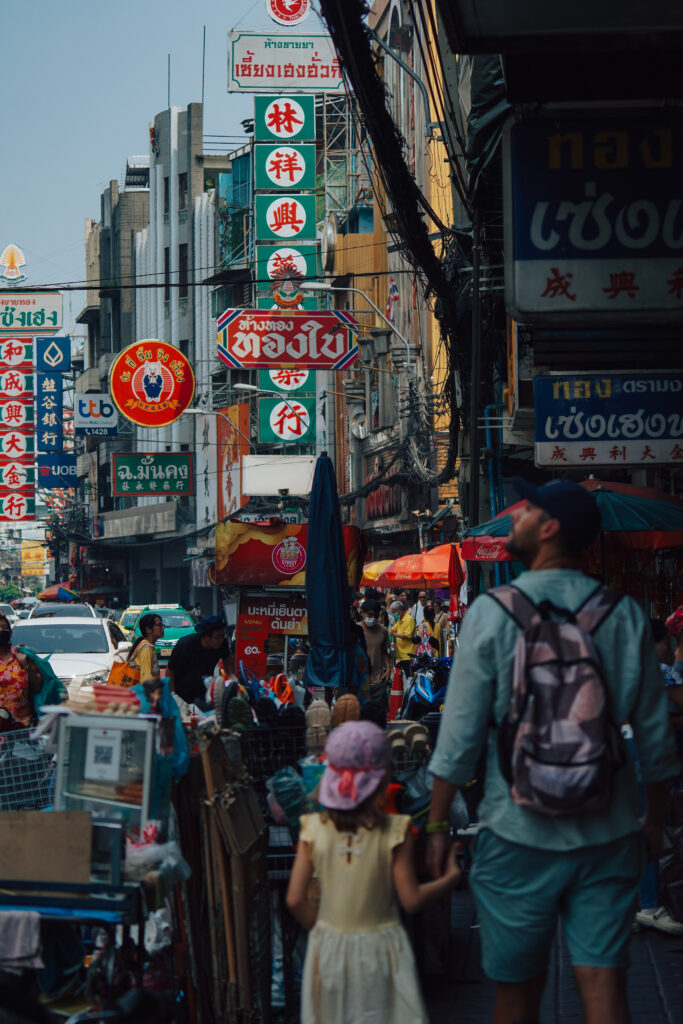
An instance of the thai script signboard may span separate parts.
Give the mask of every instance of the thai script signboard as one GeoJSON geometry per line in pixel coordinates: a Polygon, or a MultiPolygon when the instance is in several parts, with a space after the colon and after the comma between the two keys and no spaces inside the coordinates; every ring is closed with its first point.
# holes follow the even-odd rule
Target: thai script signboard
{"type": "Polygon", "coordinates": [[[552,318],[588,320],[588,314],[629,315],[630,319],[655,311],[680,316],[683,306],[683,136],[679,122],[669,117],[621,117],[608,115],[589,119],[536,118],[509,124],[504,135],[505,276],[507,309],[517,319],[552,318]]]}
{"type": "Polygon", "coordinates": [[[12,335],[28,332],[32,335],[55,334],[62,326],[62,297],[61,292],[54,290],[31,291],[31,292],[12,289],[0,289],[0,336],[12,335]]]}
{"type": "Polygon", "coordinates": [[[344,92],[344,84],[338,59],[330,36],[325,34],[306,35],[276,31],[272,33],[232,30],[229,39],[228,92],[273,92],[279,90],[298,93],[344,92]]]}
{"type": "Polygon", "coordinates": [[[311,313],[307,311],[273,312],[243,309],[229,309],[218,319],[218,357],[230,368],[272,369],[277,368],[345,369],[358,359],[357,324],[351,315],[342,311],[311,313]]]}
{"type": "Polygon", "coordinates": [[[193,457],[191,453],[139,453],[134,454],[112,454],[112,495],[117,498],[134,494],[139,496],[158,495],[191,495],[193,491],[193,457]]]}
{"type": "Polygon", "coordinates": [[[534,380],[535,432],[535,460],[537,465],[558,468],[573,466],[650,466],[663,463],[683,463],[683,373],[671,371],[659,373],[628,373],[537,376],[534,380]]]}
{"type": "Polygon", "coordinates": [[[186,356],[172,344],[155,339],[145,339],[126,348],[118,355],[111,368],[110,375],[111,395],[120,412],[128,419],[141,426],[157,428],[168,425],[178,419],[191,404],[195,385],[193,370],[186,356]]]}

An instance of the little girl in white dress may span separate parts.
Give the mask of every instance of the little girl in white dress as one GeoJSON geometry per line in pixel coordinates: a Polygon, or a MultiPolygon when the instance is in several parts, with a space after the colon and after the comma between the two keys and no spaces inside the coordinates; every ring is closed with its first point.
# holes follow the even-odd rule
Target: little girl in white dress
{"type": "Polygon", "coordinates": [[[412,950],[399,917],[396,895],[405,910],[413,913],[444,895],[460,878],[454,846],[450,853],[446,872],[440,879],[418,886],[413,867],[413,842],[409,816],[386,815],[381,807],[389,777],[391,750],[386,734],[370,721],[353,721],[333,730],[325,744],[328,761],[320,786],[320,801],[325,811],[303,816],[300,840],[287,895],[287,905],[303,926],[310,930],[302,983],[302,1024],[427,1024],[428,1019],[420,992],[412,950]],[[314,870],[320,885],[320,909],[309,900],[308,889],[314,870]]]}

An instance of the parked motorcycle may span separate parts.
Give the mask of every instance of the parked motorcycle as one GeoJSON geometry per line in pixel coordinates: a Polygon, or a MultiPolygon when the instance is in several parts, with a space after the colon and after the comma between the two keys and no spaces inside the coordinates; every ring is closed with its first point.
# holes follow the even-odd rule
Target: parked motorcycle
{"type": "Polygon", "coordinates": [[[404,695],[401,709],[397,718],[418,721],[431,712],[438,712],[442,710],[446,695],[448,680],[447,672],[441,660],[428,654],[422,654],[414,658],[411,664],[412,676],[409,686],[404,695]]]}

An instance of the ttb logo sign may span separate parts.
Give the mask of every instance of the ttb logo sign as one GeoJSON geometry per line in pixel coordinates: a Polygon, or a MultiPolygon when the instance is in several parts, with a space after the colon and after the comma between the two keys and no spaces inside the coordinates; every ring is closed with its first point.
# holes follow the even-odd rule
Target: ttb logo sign
{"type": "Polygon", "coordinates": [[[117,434],[118,428],[118,411],[109,394],[76,394],[74,410],[74,429],[76,434],[91,436],[112,436],[117,434]]]}

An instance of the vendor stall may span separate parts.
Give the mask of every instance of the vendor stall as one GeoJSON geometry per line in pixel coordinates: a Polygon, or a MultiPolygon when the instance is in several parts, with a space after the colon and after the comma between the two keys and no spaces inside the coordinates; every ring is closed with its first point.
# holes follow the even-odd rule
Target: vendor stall
{"type": "MultiPolygon", "coordinates": [[[[261,679],[271,670],[276,673],[300,668],[307,648],[306,640],[308,632],[305,594],[308,524],[246,523],[233,520],[217,526],[214,582],[237,593],[236,651],[235,662],[238,668],[240,662],[261,679]],[[300,656],[292,665],[293,655],[300,656]]],[[[363,533],[355,527],[345,526],[343,532],[349,587],[355,587],[361,575],[364,550],[363,533]]]]}

